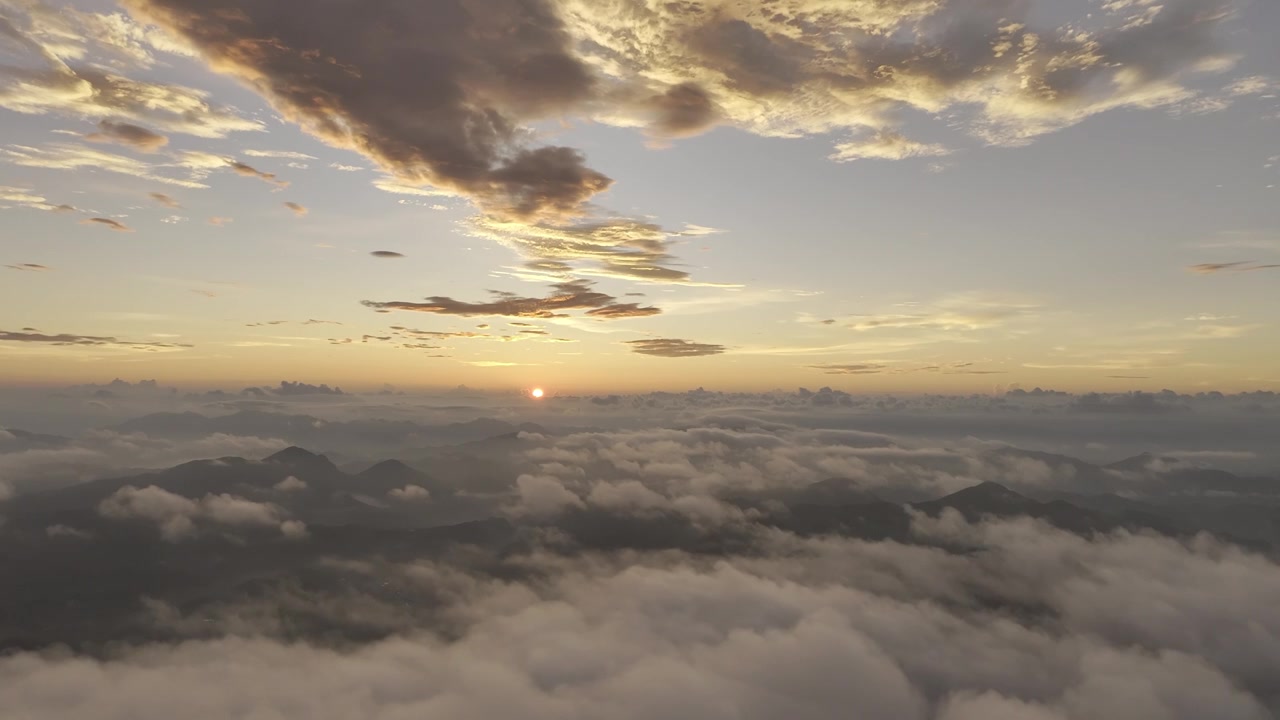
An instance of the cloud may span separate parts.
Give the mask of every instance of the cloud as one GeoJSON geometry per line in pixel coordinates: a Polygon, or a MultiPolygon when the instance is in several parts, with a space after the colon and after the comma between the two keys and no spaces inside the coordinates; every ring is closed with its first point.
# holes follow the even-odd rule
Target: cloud
{"type": "MultiPolygon", "coordinates": [[[[547,342],[573,342],[564,338],[550,337],[548,332],[542,330],[530,331],[521,331],[517,334],[504,334],[469,331],[427,331],[398,326],[391,326],[391,336],[375,338],[386,341],[395,338],[404,341],[400,347],[415,349],[438,349],[442,346],[417,342],[425,340],[429,343],[450,339],[501,342],[538,341],[547,342]]],[[[346,339],[342,341],[331,341],[345,344],[353,341],[346,339]]],[[[488,324],[481,324],[479,328],[487,328],[488,324]]],[[[366,342],[372,336],[365,336],[366,342]]]]}
{"type": "Polygon", "coordinates": [[[246,0],[235,0],[216,7],[193,0],[130,0],[124,4],[137,16],[161,26],[198,48],[214,69],[242,78],[265,95],[280,113],[331,145],[361,152],[406,183],[434,185],[466,194],[494,213],[524,217],[576,215],[584,201],[610,186],[609,178],[586,167],[580,153],[568,147],[524,147],[518,124],[558,115],[588,100],[594,87],[590,71],[570,52],[572,42],[553,9],[535,0],[504,0],[492,13],[472,14],[454,2],[441,6],[398,6],[393,22],[386,13],[354,10],[326,13],[323,22],[299,23],[296,15],[246,0]],[[371,33],[386,34],[383,42],[370,42],[371,33]],[[517,36],[504,32],[511,27],[523,28],[517,36]],[[400,50],[387,54],[387,41],[400,50]]]}
{"type": "Polygon", "coordinates": [[[654,113],[647,123],[650,131],[660,137],[683,137],[697,134],[713,126],[719,118],[720,112],[711,96],[699,84],[692,82],[684,82],[669,87],[649,99],[645,104],[654,113]]]}
{"type": "Polygon", "coordinates": [[[252,157],[300,160],[317,160],[318,158],[304,153],[292,151],[254,150],[251,149],[243,151],[244,155],[252,157]]]}
{"type": "Polygon", "coordinates": [[[307,215],[309,211],[306,207],[295,202],[290,201],[282,204],[297,216],[300,217],[307,215]]]}
{"type": "Polygon", "coordinates": [[[381,258],[401,258],[405,257],[402,253],[391,251],[379,250],[381,251],[372,251],[370,255],[381,258]]]}
{"type": "Polygon", "coordinates": [[[160,205],[170,208],[182,208],[181,204],[177,200],[170,196],[163,193],[156,192],[148,193],[148,197],[160,205]]]}
{"type": "Polygon", "coordinates": [[[216,433],[189,439],[177,440],[154,437],[147,434],[92,430],[55,447],[7,448],[0,456],[0,475],[8,480],[19,493],[39,492],[143,468],[162,468],[202,458],[232,456],[261,457],[282,449],[288,444],[278,439],[216,433]]]}
{"type": "Polygon", "coordinates": [[[989,329],[1004,325],[1013,320],[1031,316],[1039,306],[1029,302],[990,297],[976,294],[966,294],[944,298],[922,312],[908,313],[890,313],[878,315],[856,315],[844,327],[862,332],[880,330],[914,330],[971,331],[989,329]]]}
{"type": "Polygon", "coordinates": [[[721,345],[700,343],[679,339],[664,339],[627,340],[625,344],[630,345],[633,353],[662,357],[674,358],[707,356],[725,353],[725,347],[721,345]]]}
{"type": "Polygon", "coordinates": [[[215,216],[208,219],[208,223],[216,227],[222,227],[234,222],[233,218],[221,216],[215,216]]]}
{"type": "Polygon", "coordinates": [[[9,14],[0,20],[0,39],[22,59],[0,68],[0,107],[30,115],[60,114],[83,118],[117,118],[101,131],[113,139],[144,147],[159,142],[128,129],[116,132],[123,124],[136,124],[207,138],[221,138],[232,132],[262,130],[262,123],[241,117],[233,111],[208,103],[205,92],[177,85],[135,80],[122,76],[94,58],[99,48],[143,65],[152,62],[147,46],[176,49],[176,45],[156,32],[139,27],[120,14],[105,15],[69,9],[65,12],[51,12],[42,2],[6,3],[9,14]]]}
{"type": "Polygon", "coordinates": [[[5,268],[17,271],[34,272],[45,272],[52,269],[47,266],[34,263],[23,263],[19,264],[15,264],[5,265],[5,268]]]}
{"type": "Polygon", "coordinates": [[[879,364],[826,364],[810,366],[811,368],[821,370],[826,374],[837,375],[847,375],[880,374],[886,370],[887,366],[879,364]]]}
{"type": "Polygon", "coordinates": [[[366,168],[360,166],[348,165],[334,162],[328,166],[331,168],[343,172],[357,172],[365,170],[366,168]]]}
{"type": "Polygon", "coordinates": [[[1270,92],[1277,88],[1277,83],[1267,76],[1255,75],[1236,79],[1229,84],[1226,89],[1228,95],[1239,97],[1240,96],[1256,95],[1270,92]]]}
{"type": "Polygon", "coordinates": [[[1224,272],[1247,272],[1259,270],[1280,268],[1280,264],[1263,264],[1250,261],[1239,261],[1224,263],[1203,263],[1189,266],[1188,270],[1193,273],[1200,274],[1214,274],[1224,272]]]}
{"type": "Polygon", "coordinates": [[[248,177],[255,177],[280,188],[288,187],[288,182],[279,179],[274,173],[264,172],[242,162],[231,160],[227,160],[227,165],[238,174],[248,177]]]}
{"type": "Polygon", "coordinates": [[[80,224],[98,224],[106,227],[111,230],[118,232],[135,232],[132,228],[118,221],[107,218],[95,217],[82,220],[80,224]]]}
{"type": "Polygon", "coordinates": [[[89,336],[70,334],[49,335],[36,332],[20,331],[0,331],[0,342],[51,344],[57,346],[90,346],[127,348],[156,351],[188,348],[192,345],[152,342],[130,342],[107,336],[89,336]]]}
{"type": "Polygon", "coordinates": [[[864,159],[898,160],[915,157],[936,157],[950,154],[949,150],[943,146],[935,144],[926,144],[911,140],[898,133],[890,131],[880,131],[868,138],[841,143],[837,145],[831,159],[842,162],[864,159]]]}
{"type": "Polygon", "coordinates": [[[103,120],[98,123],[98,131],[85,136],[85,139],[96,142],[112,142],[130,146],[145,152],[155,152],[168,144],[169,140],[166,136],[159,134],[140,126],[127,123],[120,123],[103,120]]]}
{"type": "Polygon", "coordinates": [[[295,492],[307,489],[308,486],[306,482],[294,476],[290,475],[272,486],[275,490],[282,492],[295,492]]]}
{"type": "Polygon", "coordinates": [[[587,275],[645,282],[694,285],[711,284],[692,281],[688,272],[678,269],[670,252],[672,244],[680,237],[703,234],[704,228],[692,226],[680,231],[670,231],[650,222],[624,218],[612,218],[565,224],[514,222],[486,216],[469,219],[465,227],[470,234],[496,242],[529,259],[525,266],[514,271],[512,275],[531,280],[568,280],[574,275],[587,275]]]}
{"type": "Polygon", "coordinates": [[[586,311],[587,316],[598,319],[615,319],[637,317],[646,317],[661,314],[661,309],[651,306],[642,306],[637,303],[618,303],[586,311]]]}
{"type": "MultiPolygon", "coordinates": [[[[127,175],[155,182],[195,189],[203,189],[209,187],[195,179],[175,178],[158,174],[159,171],[172,166],[164,164],[152,164],[129,157],[105,152],[82,145],[62,143],[53,143],[40,148],[18,145],[11,145],[0,149],[0,158],[18,166],[66,170],[98,169],[102,171],[127,175]]],[[[178,167],[190,167],[179,163],[178,167]]]]}
{"type": "MultiPolygon", "coordinates": [[[[1031,4],[958,5],[922,0],[894,3],[743,2],[732,7],[676,6],[635,2],[593,3],[587,0],[561,2],[571,32],[585,40],[582,50],[591,64],[627,90],[597,117],[623,126],[653,123],[647,99],[681,85],[694,84],[716,110],[717,121],[766,136],[794,137],[848,130],[902,138],[900,118],[909,111],[926,111],[990,144],[1018,144],[1113,109],[1171,106],[1196,97],[1180,81],[1223,54],[1215,37],[1228,14],[1225,2],[1167,2],[1151,17],[1146,6],[1111,4],[1109,12],[1084,18],[1085,7],[1068,11],[1080,24],[1034,28],[1031,4]]],[[[915,140],[878,150],[873,140],[869,157],[902,157],[915,140]]],[[[853,157],[860,157],[856,141],[849,145],[853,157]]]]}
{"type": "Polygon", "coordinates": [[[46,535],[51,538],[65,538],[81,540],[92,539],[92,534],[88,532],[69,526],[61,524],[56,524],[46,527],[46,535]]]}
{"type": "MultiPolygon", "coordinates": [[[[496,298],[489,302],[471,303],[440,296],[427,297],[425,302],[390,301],[386,302],[364,301],[363,305],[379,310],[398,310],[467,317],[486,316],[501,316],[537,318],[567,317],[570,310],[593,310],[606,309],[617,305],[615,297],[592,289],[592,284],[583,280],[553,284],[554,292],[543,298],[522,297],[512,293],[491,291],[496,298]]],[[[620,315],[596,314],[596,318],[605,319],[634,316],[626,313],[620,315]]]]}
{"type": "Polygon", "coordinates": [[[344,395],[345,393],[338,387],[331,387],[326,384],[313,385],[304,382],[300,382],[281,381],[278,387],[272,390],[273,393],[283,396],[318,395],[344,395]]]}
{"type": "MultiPolygon", "coordinates": [[[[648,718],[656,717],[829,718],[855,708],[868,720],[1119,720],[1140,715],[1155,720],[1263,720],[1270,716],[1278,572],[1265,558],[1208,540],[1191,544],[1124,533],[1084,539],[1026,521],[969,524],[949,518],[952,535],[978,544],[976,552],[950,553],[936,548],[831,538],[775,537],[753,554],[706,557],[686,553],[618,552],[574,556],[543,549],[524,560],[537,582],[504,581],[443,562],[388,563],[364,558],[328,568],[344,587],[389,584],[398,596],[442,603],[449,633],[430,633],[431,617],[390,613],[407,601],[342,603],[310,598],[308,620],[328,601],[339,610],[383,618],[399,633],[352,648],[272,639],[245,618],[279,616],[302,599],[295,595],[269,596],[259,607],[228,607],[226,614],[169,612],[169,620],[200,620],[206,635],[178,643],[126,648],[107,657],[61,653],[19,653],[0,659],[0,700],[18,717],[66,717],[67,708],[113,708],[126,717],[155,717],[202,696],[199,718],[232,717],[245,705],[282,720],[397,717],[648,718]],[[201,695],[214,672],[224,692],[201,695]],[[228,636],[208,637],[209,625],[234,629],[228,636]],[[996,603],[1008,603],[1023,612],[1000,612],[996,603]]],[[[524,485],[553,508],[559,499],[529,476],[524,485]]],[[[943,532],[939,523],[918,522],[922,534],[943,532]]]]}
{"type": "Polygon", "coordinates": [[[305,535],[305,526],[300,527],[295,521],[286,527],[281,508],[269,503],[260,503],[227,494],[208,494],[198,500],[193,500],[153,485],[144,487],[125,486],[98,504],[98,515],[115,520],[143,519],[153,522],[159,529],[163,539],[168,542],[178,542],[195,536],[198,532],[196,521],[207,521],[215,524],[239,526],[277,527],[286,537],[297,538],[305,535]]]}
{"type": "Polygon", "coordinates": [[[427,489],[418,485],[410,484],[400,488],[395,488],[387,492],[387,495],[393,499],[405,502],[423,502],[430,499],[430,493],[427,489]]]}
{"type": "Polygon", "coordinates": [[[22,188],[7,186],[0,186],[0,203],[12,203],[21,207],[58,212],[67,212],[76,211],[74,207],[65,204],[59,205],[54,205],[50,203],[43,197],[26,188],[22,188]]]}

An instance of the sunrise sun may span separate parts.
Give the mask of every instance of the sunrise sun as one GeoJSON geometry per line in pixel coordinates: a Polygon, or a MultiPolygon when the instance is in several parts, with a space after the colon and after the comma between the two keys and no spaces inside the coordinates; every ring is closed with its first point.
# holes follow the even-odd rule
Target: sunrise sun
{"type": "Polygon", "coordinates": [[[541,399],[544,395],[544,390],[541,388],[535,388],[530,391],[530,395],[536,399],[541,399]]]}

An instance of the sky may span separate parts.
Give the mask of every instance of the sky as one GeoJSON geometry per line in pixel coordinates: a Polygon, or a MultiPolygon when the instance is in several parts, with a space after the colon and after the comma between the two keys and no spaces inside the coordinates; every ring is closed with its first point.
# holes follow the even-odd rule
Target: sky
{"type": "Polygon", "coordinates": [[[410,387],[546,388],[554,393],[706,388],[738,390],[829,386],[843,391],[980,393],[1037,386],[1072,391],[1280,389],[1280,45],[1280,5],[1263,0],[1018,1],[742,0],[682,4],[621,0],[385,0],[314,5],[294,0],[134,0],[58,3],[0,0],[0,374],[10,385],[154,379],[176,386],[273,384],[285,377],[352,388],[410,387]]]}

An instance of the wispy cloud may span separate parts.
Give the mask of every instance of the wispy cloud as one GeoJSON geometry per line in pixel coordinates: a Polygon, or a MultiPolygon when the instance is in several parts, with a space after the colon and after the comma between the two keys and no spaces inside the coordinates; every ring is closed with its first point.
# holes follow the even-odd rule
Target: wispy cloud
{"type": "Polygon", "coordinates": [[[0,342],[16,343],[45,344],[57,346],[79,346],[112,347],[151,351],[172,350],[190,348],[192,345],[171,343],[126,341],[110,336],[93,336],[64,333],[51,335],[28,330],[21,331],[0,331],[0,342]]]}
{"type": "Polygon", "coordinates": [[[243,155],[251,157],[299,160],[314,160],[319,159],[314,156],[299,152],[290,151],[262,150],[251,149],[243,151],[243,155]]]}
{"type": "Polygon", "coordinates": [[[181,208],[181,204],[174,198],[166,194],[157,192],[152,192],[147,194],[149,198],[159,204],[169,208],[181,208]]]}
{"type": "Polygon", "coordinates": [[[830,159],[842,162],[867,159],[896,160],[918,157],[934,157],[948,155],[951,151],[942,145],[924,143],[912,140],[897,132],[884,130],[863,138],[859,138],[836,145],[835,152],[830,155],[830,159]]]}
{"type": "Polygon", "coordinates": [[[20,207],[56,212],[73,212],[77,209],[67,204],[52,204],[44,196],[34,193],[31,189],[6,186],[0,186],[0,203],[11,203],[20,207]]]}
{"type": "Polygon", "coordinates": [[[114,219],[98,217],[84,219],[81,224],[95,224],[100,225],[117,232],[135,232],[132,228],[114,219]]]}
{"type": "Polygon", "coordinates": [[[555,284],[551,294],[541,298],[523,297],[510,292],[491,291],[496,298],[492,301],[475,303],[459,301],[449,297],[436,296],[427,298],[425,302],[390,301],[386,302],[364,301],[364,305],[382,311],[397,310],[468,317],[487,316],[499,316],[544,318],[567,317],[567,311],[576,310],[586,311],[586,315],[601,319],[616,319],[625,315],[610,315],[610,308],[618,304],[615,297],[592,289],[592,284],[584,281],[575,281],[555,284]]]}
{"type": "Polygon", "coordinates": [[[221,138],[233,132],[262,130],[263,124],[211,103],[202,91],[178,85],[136,80],[119,74],[119,63],[98,63],[104,53],[134,66],[151,66],[153,48],[191,54],[186,46],[159,32],[134,23],[123,13],[103,14],[79,11],[54,12],[41,2],[5,3],[7,12],[0,29],[19,61],[0,66],[0,107],[30,115],[56,114],[79,118],[113,118],[100,128],[101,138],[121,142],[143,149],[159,148],[159,133],[141,134],[130,129],[143,126],[207,138],[221,138]]]}
{"type": "Polygon", "coordinates": [[[137,125],[127,123],[104,120],[98,123],[98,131],[85,136],[85,139],[95,142],[110,142],[126,145],[145,152],[156,152],[169,143],[168,137],[137,125]]]}
{"type": "Polygon", "coordinates": [[[66,143],[53,143],[39,148],[20,145],[11,145],[0,149],[0,159],[19,166],[66,170],[96,170],[127,175],[156,182],[188,188],[201,189],[209,187],[193,179],[177,178],[164,176],[159,172],[173,165],[148,163],[129,157],[99,150],[82,145],[66,143]]]}
{"type": "Polygon", "coordinates": [[[632,352],[645,355],[669,358],[681,358],[710,356],[723,354],[726,350],[724,345],[694,342],[681,339],[657,338],[628,341],[624,342],[631,347],[632,352]]]}
{"type": "Polygon", "coordinates": [[[1243,272],[1280,268],[1280,263],[1257,263],[1253,261],[1238,261],[1223,263],[1204,263],[1188,266],[1188,272],[1207,275],[1220,273],[1243,272]]]}

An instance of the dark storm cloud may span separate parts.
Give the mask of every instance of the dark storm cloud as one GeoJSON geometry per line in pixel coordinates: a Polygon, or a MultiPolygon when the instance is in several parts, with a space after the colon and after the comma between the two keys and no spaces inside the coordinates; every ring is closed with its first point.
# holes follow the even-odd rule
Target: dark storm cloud
{"type": "Polygon", "coordinates": [[[133,232],[132,228],[116,220],[107,218],[96,217],[83,220],[81,224],[99,224],[117,232],[133,232]]]}
{"type": "Polygon", "coordinates": [[[717,355],[724,353],[726,349],[723,345],[699,343],[680,339],[661,338],[629,341],[625,343],[631,346],[632,351],[639,354],[672,358],[695,357],[717,355]]]}
{"type": "Polygon", "coordinates": [[[585,200],[610,186],[609,178],[584,166],[581,154],[567,147],[522,148],[518,123],[559,114],[588,99],[594,83],[586,67],[569,52],[570,40],[551,5],[539,0],[491,0],[480,9],[460,0],[424,3],[395,0],[331,2],[322,14],[295,0],[129,0],[124,4],[140,17],[155,22],[198,48],[214,68],[247,80],[290,119],[330,143],[362,152],[405,181],[429,183],[469,195],[491,211],[523,217],[575,214],[585,200]]]}
{"type": "Polygon", "coordinates": [[[98,123],[98,131],[85,136],[87,140],[98,142],[112,142],[130,146],[146,152],[155,152],[168,144],[169,140],[166,136],[137,125],[127,123],[104,120],[98,123]]]}
{"type": "Polygon", "coordinates": [[[402,253],[391,251],[380,250],[378,251],[374,251],[370,253],[373,257],[384,258],[401,258],[405,257],[402,253]]]}
{"type": "Polygon", "coordinates": [[[650,103],[656,115],[650,127],[658,135],[671,137],[681,137],[696,134],[710,127],[716,120],[718,112],[714,102],[705,90],[695,83],[686,82],[670,87],[664,92],[652,98],[650,103]]]}
{"type": "Polygon", "coordinates": [[[157,192],[148,193],[148,197],[159,204],[169,208],[180,208],[181,204],[174,198],[166,194],[157,192]]]}
{"type": "MultiPolygon", "coordinates": [[[[522,297],[508,292],[491,291],[496,298],[490,302],[472,303],[439,296],[430,297],[424,302],[391,301],[387,302],[363,301],[363,305],[379,310],[398,310],[468,317],[485,316],[499,316],[541,318],[566,317],[569,310],[606,310],[616,305],[616,297],[592,289],[592,284],[583,280],[553,284],[554,292],[543,298],[522,297]]],[[[605,319],[631,316],[626,314],[617,316],[596,315],[605,319]]]]}
{"type": "Polygon", "coordinates": [[[106,346],[156,350],[167,349],[188,348],[192,345],[155,342],[137,342],[125,341],[109,336],[88,336],[64,333],[51,335],[32,331],[0,331],[0,342],[33,343],[43,343],[66,346],[106,346]]]}

